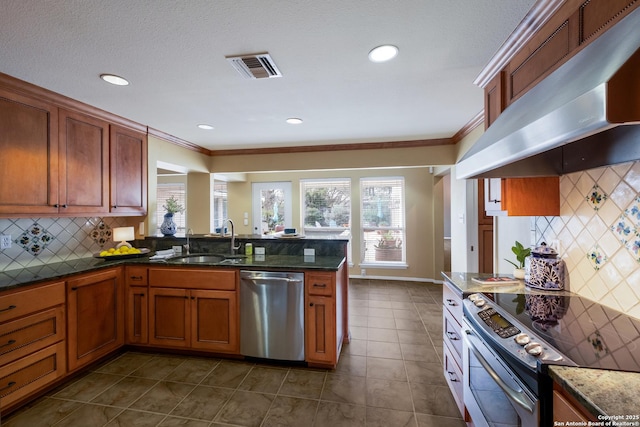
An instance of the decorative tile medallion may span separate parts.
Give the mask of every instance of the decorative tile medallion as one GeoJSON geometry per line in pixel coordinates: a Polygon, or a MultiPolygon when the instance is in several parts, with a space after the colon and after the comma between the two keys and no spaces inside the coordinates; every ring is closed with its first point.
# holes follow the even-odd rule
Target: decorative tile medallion
{"type": "Polygon", "coordinates": [[[597,330],[587,338],[589,343],[591,343],[595,353],[595,356],[599,359],[603,357],[609,353],[609,350],[604,342],[600,332],[597,330]]]}
{"type": "Polygon", "coordinates": [[[585,198],[586,200],[593,209],[597,211],[607,199],[607,196],[601,188],[596,184],[592,188],[585,198]]]}
{"type": "Polygon", "coordinates": [[[625,211],[625,213],[630,220],[634,223],[636,227],[640,227],[640,196],[636,197],[625,211]]]}
{"type": "Polygon", "coordinates": [[[619,217],[611,227],[611,230],[618,240],[623,244],[627,244],[629,240],[635,237],[635,227],[624,214],[619,217]]]}
{"type": "Polygon", "coordinates": [[[587,257],[590,262],[592,266],[595,270],[599,270],[602,266],[607,260],[607,257],[601,251],[597,245],[587,253],[587,257]]]}
{"type": "Polygon", "coordinates": [[[23,249],[34,256],[38,256],[51,242],[55,237],[52,235],[43,227],[36,222],[28,229],[19,236],[14,242],[23,247],[23,249]]]}
{"type": "Polygon", "coordinates": [[[636,261],[640,262],[640,234],[636,233],[626,244],[627,249],[631,252],[636,261]]]}
{"type": "Polygon", "coordinates": [[[97,243],[102,248],[107,242],[111,241],[112,233],[112,229],[106,224],[101,220],[100,223],[94,227],[91,233],[91,237],[95,243],[97,243]]]}

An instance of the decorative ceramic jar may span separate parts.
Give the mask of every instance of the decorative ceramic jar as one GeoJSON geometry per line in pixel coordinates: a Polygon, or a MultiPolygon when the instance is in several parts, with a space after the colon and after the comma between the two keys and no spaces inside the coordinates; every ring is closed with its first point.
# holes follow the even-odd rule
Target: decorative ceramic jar
{"type": "Polygon", "coordinates": [[[177,226],[173,219],[174,214],[172,213],[166,213],[164,216],[164,220],[160,227],[160,231],[166,236],[174,236],[177,230],[177,226]]]}
{"type": "Polygon", "coordinates": [[[552,248],[544,243],[532,250],[531,255],[525,259],[525,281],[527,286],[534,288],[548,290],[563,290],[569,286],[569,277],[568,270],[564,261],[560,259],[557,252],[552,248]]]}

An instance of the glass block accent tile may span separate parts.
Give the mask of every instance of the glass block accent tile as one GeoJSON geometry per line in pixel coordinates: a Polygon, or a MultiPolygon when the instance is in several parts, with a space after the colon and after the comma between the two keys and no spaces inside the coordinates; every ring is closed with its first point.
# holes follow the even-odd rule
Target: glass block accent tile
{"type": "Polygon", "coordinates": [[[24,250],[34,256],[38,256],[51,242],[55,237],[51,234],[43,227],[37,223],[34,223],[15,240],[15,243],[19,244],[24,250]]]}
{"type": "Polygon", "coordinates": [[[603,203],[607,200],[608,196],[604,192],[597,184],[595,184],[585,198],[591,207],[596,211],[600,209],[603,203]]]}

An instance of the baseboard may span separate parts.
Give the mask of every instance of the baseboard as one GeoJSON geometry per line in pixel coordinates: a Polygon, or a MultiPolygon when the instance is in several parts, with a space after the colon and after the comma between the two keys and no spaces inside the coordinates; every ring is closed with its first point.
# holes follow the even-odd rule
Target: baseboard
{"type": "Polygon", "coordinates": [[[424,278],[408,277],[386,276],[378,276],[368,275],[364,276],[360,275],[350,275],[349,278],[351,279],[374,280],[400,281],[417,282],[421,282],[438,284],[442,285],[444,281],[439,280],[424,278]]]}

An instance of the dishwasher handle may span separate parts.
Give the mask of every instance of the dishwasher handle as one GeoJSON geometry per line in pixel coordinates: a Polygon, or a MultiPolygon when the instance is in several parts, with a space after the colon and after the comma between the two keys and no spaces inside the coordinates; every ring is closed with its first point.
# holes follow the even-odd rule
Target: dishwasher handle
{"type": "Polygon", "coordinates": [[[242,276],[241,279],[244,280],[267,282],[279,282],[296,283],[300,283],[304,280],[299,279],[284,277],[273,277],[267,276],[253,275],[251,276],[242,276]]]}

